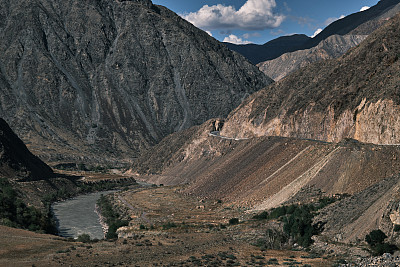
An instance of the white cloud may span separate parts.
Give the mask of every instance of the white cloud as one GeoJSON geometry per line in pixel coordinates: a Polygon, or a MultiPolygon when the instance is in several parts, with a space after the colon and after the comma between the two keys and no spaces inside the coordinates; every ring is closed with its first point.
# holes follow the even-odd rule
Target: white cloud
{"type": "Polygon", "coordinates": [[[248,41],[238,37],[235,35],[232,34],[230,35],[229,36],[224,38],[223,42],[227,42],[235,44],[247,44],[252,43],[248,41]]]}
{"type": "Polygon", "coordinates": [[[279,26],[285,18],[282,14],[274,14],[273,10],[276,6],[275,0],[248,0],[238,11],[232,6],[227,6],[220,4],[211,6],[205,5],[198,11],[187,14],[183,14],[182,17],[198,27],[206,30],[219,29],[233,29],[256,30],[262,30],[268,28],[275,28],[279,26]]]}
{"type": "Polygon", "coordinates": [[[360,12],[367,10],[371,7],[367,6],[363,6],[360,10],[360,12]]]}
{"type": "Polygon", "coordinates": [[[338,18],[334,17],[328,18],[329,19],[325,20],[324,25],[326,26],[334,22],[335,21],[336,21],[345,17],[346,16],[342,15],[338,18]]]}
{"type": "Polygon", "coordinates": [[[213,36],[211,32],[209,31],[204,31],[207,33],[211,36],[213,36]]]}
{"type": "Polygon", "coordinates": [[[321,31],[322,33],[322,29],[320,28],[318,29],[317,29],[311,37],[312,38],[313,38],[319,34],[321,31]]]}
{"type": "Polygon", "coordinates": [[[261,35],[260,33],[256,32],[254,33],[246,33],[242,35],[243,38],[248,39],[252,38],[253,37],[260,37],[261,35]]]}

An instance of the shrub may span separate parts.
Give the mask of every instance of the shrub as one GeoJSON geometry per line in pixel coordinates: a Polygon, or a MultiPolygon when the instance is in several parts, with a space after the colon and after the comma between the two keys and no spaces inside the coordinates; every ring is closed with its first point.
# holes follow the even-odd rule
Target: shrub
{"type": "Polygon", "coordinates": [[[26,229],[32,231],[37,231],[49,233],[53,234],[57,232],[54,221],[51,220],[51,216],[50,209],[48,213],[43,213],[39,210],[32,206],[28,206],[19,198],[17,193],[10,184],[7,179],[0,179],[0,224],[3,224],[7,226],[21,228],[26,229]]]}
{"type": "Polygon", "coordinates": [[[80,242],[86,243],[91,242],[91,239],[89,235],[87,234],[82,234],[78,236],[77,241],[80,242]]]}
{"type": "Polygon", "coordinates": [[[178,226],[173,222],[169,222],[163,225],[162,226],[163,230],[167,230],[172,228],[176,228],[178,226]]]}
{"type": "Polygon", "coordinates": [[[374,246],[378,244],[382,244],[387,237],[385,233],[384,233],[380,230],[373,230],[368,234],[366,235],[365,240],[370,246],[374,246]]]}
{"type": "Polygon", "coordinates": [[[259,214],[254,215],[253,218],[253,219],[260,220],[264,220],[269,218],[269,213],[266,211],[264,211],[259,214]]]}
{"type": "Polygon", "coordinates": [[[400,225],[396,225],[398,224],[394,225],[394,232],[400,232],[400,225]]]}
{"type": "Polygon", "coordinates": [[[385,253],[389,253],[393,254],[398,248],[397,246],[387,243],[383,242],[387,237],[385,233],[384,233],[380,230],[373,230],[368,234],[366,235],[365,240],[370,246],[372,250],[375,255],[381,255],[385,253]]]}
{"type": "Polygon", "coordinates": [[[237,218],[232,218],[229,220],[229,224],[232,225],[234,225],[239,224],[239,219],[237,218]]]}

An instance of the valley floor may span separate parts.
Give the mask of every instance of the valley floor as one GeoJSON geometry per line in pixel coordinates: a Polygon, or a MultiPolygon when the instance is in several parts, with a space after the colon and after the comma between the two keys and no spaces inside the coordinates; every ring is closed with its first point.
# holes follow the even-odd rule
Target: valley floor
{"type": "Polygon", "coordinates": [[[0,266],[182,266],[242,266],[293,265],[330,266],[337,258],[311,254],[303,251],[281,250],[262,250],[258,247],[253,245],[259,237],[262,237],[271,225],[267,222],[249,220],[250,216],[244,209],[226,205],[220,201],[216,200],[202,199],[182,194],[182,187],[161,186],[124,191],[114,194],[113,198],[117,208],[132,219],[129,226],[119,230],[120,239],[111,241],[101,241],[93,243],[81,243],[50,235],[44,235],[21,230],[4,227],[0,227],[0,266]],[[239,218],[239,224],[228,224],[231,218],[239,218]]]}

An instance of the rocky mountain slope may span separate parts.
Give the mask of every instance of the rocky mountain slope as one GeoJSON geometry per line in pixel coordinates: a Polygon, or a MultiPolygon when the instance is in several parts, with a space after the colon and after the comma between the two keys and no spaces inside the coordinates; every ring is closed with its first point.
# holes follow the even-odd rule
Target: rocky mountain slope
{"type": "Polygon", "coordinates": [[[399,135],[397,119],[400,101],[398,96],[400,65],[399,61],[400,49],[399,33],[400,19],[398,15],[341,58],[313,64],[254,94],[228,116],[219,135],[212,135],[217,120],[210,120],[200,126],[170,135],[137,161],[131,170],[135,174],[149,174],[139,178],[153,183],[170,185],[185,184],[182,193],[197,196],[202,199],[219,199],[228,207],[234,206],[254,211],[270,209],[285,204],[314,202],[323,196],[350,195],[321,211],[314,222],[324,225],[322,235],[316,237],[316,245],[331,249],[331,244],[338,242],[359,244],[371,230],[382,229],[390,238],[391,242],[399,244],[399,235],[393,231],[394,224],[400,224],[398,181],[400,149],[398,145],[399,135]]]}
{"type": "Polygon", "coordinates": [[[378,4],[363,12],[358,12],[345,17],[330,24],[320,33],[316,37],[312,38],[302,35],[297,35],[285,37],[281,37],[261,45],[250,44],[246,45],[241,45],[229,44],[229,48],[242,54],[255,64],[271,60],[277,58],[286,53],[313,48],[329,37],[335,35],[365,35],[370,33],[379,27],[384,20],[393,16],[400,11],[400,6],[398,0],[380,0],[378,4]],[[275,43],[282,43],[285,39],[284,45],[276,46],[275,43]]]}
{"type": "Polygon", "coordinates": [[[275,207],[294,199],[298,201],[305,201],[325,195],[344,194],[354,194],[362,191],[368,187],[400,171],[400,148],[396,146],[383,146],[360,143],[354,140],[347,140],[338,144],[316,141],[277,137],[263,137],[239,140],[209,136],[210,122],[206,122],[203,126],[172,135],[166,138],[140,159],[132,169],[140,174],[145,173],[154,174],[143,177],[150,182],[160,184],[188,184],[184,192],[207,198],[220,199],[226,202],[258,210],[262,210],[275,207]],[[165,147],[170,148],[164,155],[165,147]]]}
{"type": "Polygon", "coordinates": [[[283,54],[290,52],[296,51],[303,48],[304,46],[311,38],[303,34],[295,34],[295,35],[279,37],[266,43],[262,45],[253,44],[239,45],[234,44],[230,43],[225,43],[230,49],[239,53],[243,55],[247,58],[254,64],[255,64],[276,58],[283,54]]]}
{"type": "Polygon", "coordinates": [[[367,12],[363,18],[371,18],[349,32],[345,33],[352,28],[347,28],[349,22],[356,14],[350,15],[349,18],[344,18],[345,23],[333,23],[337,29],[336,34],[332,35],[326,34],[315,38],[321,40],[318,45],[308,49],[303,49],[286,53],[277,58],[259,63],[258,66],[265,74],[277,81],[288,75],[288,74],[312,63],[324,60],[338,58],[352,48],[356,46],[370,34],[381,26],[389,19],[397,14],[400,10],[400,3],[386,8],[380,4],[372,8],[373,10],[379,8],[379,12],[367,12]],[[323,39],[324,36],[329,36],[325,39],[323,39]],[[340,34],[347,33],[344,35],[340,34]]]}
{"type": "Polygon", "coordinates": [[[369,142],[377,144],[400,144],[400,132],[398,127],[400,75],[400,57],[400,14],[371,35],[357,47],[337,60],[326,61],[306,67],[246,99],[238,108],[229,115],[223,130],[223,135],[235,137],[242,137],[272,135],[316,139],[326,141],[338,142],[345,138],[353,138],[363,142],[369,142]]]}
{"type": "Polygon", "coordinates": [[[337,35],[333,35],[322,41],[317,46],[312,48],[283,54],[283,55],[275,59],[259,63],[257,65],[263,72],[276,81],[278,81],[286,76],[290,73],[301,68],[318,61],[336,58],[341,56],[351,48],[356,46],[364,40],[368,35],[347,35],[343,36],[337,35]]]}
{"type": "Polygon", "coordinates": [[[30,181],[47,179],[54,176],[52,169],[43,162],[37,157],[32,154],[14,132],[10,128],[4,120],[0,118],[0,177],[9,179],[10,180],[15,180],[30,181]]]}
{"type": "Polygon", "coordinates": [[[247,96],[270,83],[269,79],[241,56],[231,51],[204,32],[194,27],[166,8],[154,5],[148,0],[122,1],[34,0],[11,1],[0,0],[1,21],[0,26],[0,115],[6,119],[31,149],[47,161],[94,161],[101,164],[124,160],[128,161],[143,150],[158,142],[168,134],[203,122],[212,117],[225,116],[247,96]]]}

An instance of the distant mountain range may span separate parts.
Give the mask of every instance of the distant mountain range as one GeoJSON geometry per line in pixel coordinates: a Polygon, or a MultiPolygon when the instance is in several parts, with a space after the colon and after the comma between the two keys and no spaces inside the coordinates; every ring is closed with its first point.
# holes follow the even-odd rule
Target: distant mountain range
{"type": "MultiPolygon", "coordinates": [[[[358,22],[363,21],[367,18],[372,18],[353,29],[349,25],[345,23],[335,22],[327,28],[332,28],[337,34],[331,35],[326,38],[321,40],[319,44],[311,48],[298,50],[293,52],[289,52],[282,55],[275,59],[265,61],[258,64],[257,65],[265,74],[277,81],[285,77],[290,73],[297,70],[302,67],[307,66],[308,64],[322,60],[332,59],[341,56],[351,48],[357,45],[371,33],[385,23],[388,19],[392,17],[400,11],[400,3],[391,6],[385,9],[386,5],[379,4],[371,8],[373,12],[366,12],[364,17],[355,16],[360,13],[353,14],[343,19],[351,24],[352,21],[358,22]],[[352,29],[349,33],[349,29],[352,29]]],[[[323,38],[324,36],[318,38],[323,38]]]]}
{"type": "Polygon", "coordinates": [[[266,86],[272,81],[240,55],[231,51],[220,43],[164,7],[155,5],[146,0],[128,1],[107,0],[91,1],[69,0],[26,0],[16,1],[0,0],[0,90],[1,94],[0,114],[22,138],[32,150],[48,161],[96,162],[100,164],[129,161],[170,133],[201,123],[212,117],[225,116],[250,94],[266,86]]]}
{"type": "Polygon", "coordinates": [[[303,35],[296,35],[280,37],[261,45],[250,44],[242,45],[238,45],[227,43],[226,44],[229,48],[240,53],[250,60],[252,63],[256,64],[277,58],[285,53],[312,48],[316,46],[322,41],[333,35],[345,35],[349,34],[353,35],[365,35],[369,34],[376,29],[382,24],[382,20],[389,18],[395,15],[400,9],[399,0],[381,0],[378,4],[365,11],[352,14],[336,21],[327,26],[323,31],[313,38],[303,35]]]}

